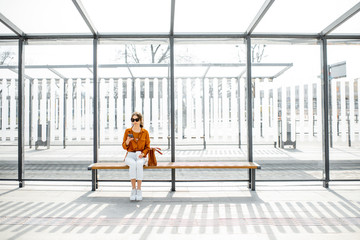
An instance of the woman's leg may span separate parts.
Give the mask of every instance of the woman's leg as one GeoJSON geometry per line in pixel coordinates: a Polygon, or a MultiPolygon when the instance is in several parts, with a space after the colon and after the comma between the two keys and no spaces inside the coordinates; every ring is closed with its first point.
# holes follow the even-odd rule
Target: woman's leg
{"type": "Polygon", "coordinates": [[[141,190],[141,186],[143,178],[143,167],[145,160],[143,157],[142,159],[138,158],[136,163],[137,167],[136,165],[137,185],[137,189],[140,190],[141,190]]]}
{"type": "Polygon", "coordinates": [[[131,179],[132,190],[133,189],[137,188],[136,187],[136,179],[131,179]]]}
{"type": "Polygon", "coordinates": [[[137,190],[141,190],[141,188],[142,180],[137,180],[137,190]]]}
{"type": "Polygon", "coordinates": [[[125,160],[125,162],[129,167],[129,176],[131,180],[132,188],[133,189],[137,188],[136,187],[136,174],[137,165],[136,158],[137,158],[135,153],[133,153],[129,152],[125,160]]]}

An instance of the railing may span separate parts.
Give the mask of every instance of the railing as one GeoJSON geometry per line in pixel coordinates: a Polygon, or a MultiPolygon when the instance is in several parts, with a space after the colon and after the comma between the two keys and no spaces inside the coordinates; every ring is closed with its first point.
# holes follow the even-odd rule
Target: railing
{"type": "MultiPolygon", "coordinates": [[[[176,144],[203,144],[204,142],[212,144],[239,144],[239,135],[241,143],[246,143],[247,136],[245,86],[245,79],[225,78],[177,78],[175,88],[176,144]]],[[[46,137],[46,124],[50,121],[50,145],[62,145],[65,139],[67,145],[92,144],[93,94],[92,90],[93,84],[91,79],[25,79],[25,143],[32,146],[37,140],[38,128],[41,124],[43,141],[46,137]]],[[[285,142],[289,132],[292,141],[321,141],[322,126],[321,121],[321,96],[320,79],[306,80],[302,82],[289,81],[282,77],[275,79],[254,79],[253,84],[254,96],[253,135],[254,143],[265,143],[272,144],[278,140],[279,134],[285,142]]],[[[131,125],[130,118],[133,105],[135,110],[143,113],[145,120],[145,126],[149,131],[154,142],[161,144],[168,144],[170,118],[169,109],[168,78],[136,79],[99,79],[99,122],[100,144],[120,143],[124,130],[131,125]]],[[[331,123],[333,142],[347,142],[349,138],[359,140],[358,104],[354,104],[360,92],[358,79],[333,79],[332,94],[331,104],[332,108],[331,123]],[[349,102],[346,107],[347,98],[349,102]]],[[[17,134],[17,79],[0,79],[0,144],[16,144],[17,134]]]]}

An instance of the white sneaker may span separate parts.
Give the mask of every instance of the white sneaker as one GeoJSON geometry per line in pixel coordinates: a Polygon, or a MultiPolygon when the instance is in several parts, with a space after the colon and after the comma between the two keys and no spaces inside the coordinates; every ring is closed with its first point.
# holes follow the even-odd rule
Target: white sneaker
{"type": "Polygon", "coordinates": [[[137,190],[136,196],[136,200],[139,201],[141,201],[143,199],[142,196],[142,191],[141,190],[137,190]]]}
{"type": "Polygon", "coordinates": [[[132,189],[130,199],[131,201],[135,201],[136,200],[137,190],[136,189],[132,189]]]}

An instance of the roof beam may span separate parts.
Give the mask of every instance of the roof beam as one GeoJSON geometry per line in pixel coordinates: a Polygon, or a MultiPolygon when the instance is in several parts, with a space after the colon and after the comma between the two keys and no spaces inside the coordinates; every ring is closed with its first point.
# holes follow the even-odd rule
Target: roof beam
{"type": "MultiPolygon", "coordinates": [[[[9,70],[17,74],[18,74],[18,70],[15,68],[9,68],[9,70]]],[[[30,76],[26,74],[24,74],[24,75],[26,79],[32,80],[35,79],[30,76]]]]}
{"type": "Polygon", "coordinates": [[[72,0],[77,9],[86,23],[90,30],[94,36],[98,35],[98,33],[88,14],[85,9],[80,0],[72,0]]]}
{"type": "Polygon", "coordinates": [[[360,2],[353,7],[342,15],[332,23],[323,30],[321,31],[320,35],[322,35],[324,36],[335,30],[338,27],[349,19],[353,16],[360,11],[360,2]]]}
{"type": "Polygon", "coordinates": [[[173,36],[174,34],[174,26],[175,10],[175,0],[171,0],[171,12],[170,27],[170,35],[173,36]]]}
{"type": "Polygon", "coordinates": [[[275,0],[267,0],[263,5],[251,23],[246,31],[247,35],[251,35],[254,30],[264,16],[271,6],[275,0]]]}
{"type": "MultiPolygon", "coordinates": [[[[247,65],[244,63],[193,63],[195,64],[187,63],[180,64],[175,64],[176,67],[209,67],[207,66],[216,67],[243,67],[247,65]]],[[[92,65],[86,64],[78,64],[76,65],[26,65],[24,69],[39,69],[44,68],[51,69],[55,69],[72,68],[70,69],[79,68],[91,68],[92,65]]],[[[168,67],[168,64],[153,64],[99,64],[99,68],[117,68],[121,67],[125,68],[148,67],[168,67]]],[[[252,63],[252,66],[273,67],[284,67],[293,66],[293,63],[252,63]]],[[[0,69],[16,69],[18,65],[0,65],[0,69]]]]}
{"type": "Polygon", "coordinates": [[[49,70],[55,74],[56,75],[63,79],[67,79],[67,78],[56,70],[52,68],[48,68],[48,70],[49,70]]]}
{"type": "Polygon", "coordinates": [[[13,23],[2,14],[0,12],[0,22],[1,22],[17,35],[20,37],[25,35],[25,33],[13,23]]]}

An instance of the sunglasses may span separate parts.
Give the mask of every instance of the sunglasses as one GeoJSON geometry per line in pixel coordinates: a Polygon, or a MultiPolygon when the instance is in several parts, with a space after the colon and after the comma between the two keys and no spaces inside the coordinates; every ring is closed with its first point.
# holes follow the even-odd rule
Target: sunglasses
{"type": "Polygon", "coordinates": [[[135,122],[133,121],[139,122],[139,118],[133,119],[135,118],[131,118],[131,122],[135,122]]]}

